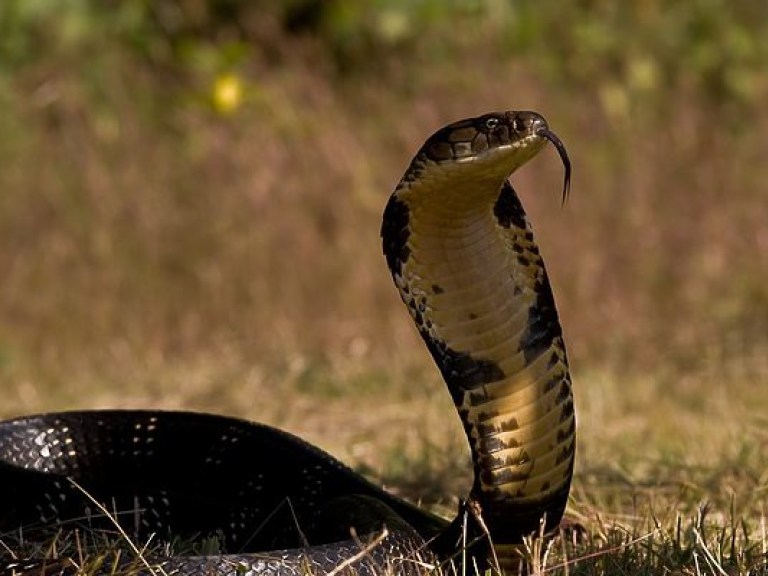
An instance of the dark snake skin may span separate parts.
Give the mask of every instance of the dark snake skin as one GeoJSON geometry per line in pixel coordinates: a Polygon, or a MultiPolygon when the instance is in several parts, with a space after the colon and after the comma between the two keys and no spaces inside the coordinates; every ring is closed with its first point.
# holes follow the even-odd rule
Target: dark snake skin
{"type": "MultiPolygon", "coordinates": [[[[386,493],[327,454],[290,434],[259,424],[209,414],[153,411],[87,411],[44,414],[0,422],[0,536],[43,542],[57,531],[115,532],[115,522],[137,543],[215,536],[223,553],[167,556],[155,551],[117,564],[131,573],[153,574],[152,565],[166,574],[213,575],[386,574],[424,574],[457,558],[470,572],[488,567],[514,574],[519,570],[519,544],[525,534],[557,528],[567,503],[575,451],[575,420],[567,356],[549,280],[522,205],[507,178],[551,141],[565,164],[564,200],[570,180],[570,164],[564,146],[539,115],[532,112],[499,112],[456,122],[436,132],[419,150],[387,204],[382,227],[383,251],[397,288],[446,383],[464,425],[473,458],[475,478],[471,492],[450,523],[386,493]]],[[[75,563],[10,559],[1,574],[77,573],[75,563]]],[[[104,566],[88,574],[110,573],[104,566]]]]}
{"type": "Polygon", "coordinates": [[[431,557],[423,542],[445,528],[446,522],[386,493],[327,454],[296,437],[274,428],[231,418],[187,412],[138,411],[83,411],[25,417],[0,423],[0,529],[4,532],[23,527],[25,538],[46,538],[54,528],[115,532],[114,522],[97,508],[92,499],[106,504],[113,518],[140,544],[154,534],[162,539],[217,535],[223,548],[232,553],[224,557],[174,557],[173,561],[157,559],[167,572],[235,574],[242,565],[261,574],[298,574],[308,566],[320,570],[357,556],[367,541],[380,536],[385,524],[389,534],[354,564],[358,574],[379,573],[382,566],[398,564],[398,572],[417,573],[411,559],[431,557]],[[352,539],[349,528],[354,527],[360,540],[352,539]]]}

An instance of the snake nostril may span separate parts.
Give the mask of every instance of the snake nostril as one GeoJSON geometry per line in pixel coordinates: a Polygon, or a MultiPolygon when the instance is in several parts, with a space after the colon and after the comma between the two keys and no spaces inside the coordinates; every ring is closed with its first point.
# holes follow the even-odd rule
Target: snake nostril
{"type": "Polygon", "coordinates": [[[514,130],[519,133],[538,134],[540,131],[548,129],[548,125],[545,119],[540,114],[529,111],[522,111],[518,112],[508,112],[507,114],[512,117],[512,125],[514,130]]]}
{"type": "Polygon", "coordinates": [[[534,113],[530,113],[530,117],[528,119],[528,127],[531,133],[535,134],[539,134],[543,131],[548,131],[548,125],[546,121],[543,117],[539,115],[534,113]]]}
{"type": "Polygon", "coordinates": [[[539,116],[539,117],[532,119],[531,124],[531,132],[537,134],[543,131],[548,131],[548,125],[545,119],[539,116]]]}

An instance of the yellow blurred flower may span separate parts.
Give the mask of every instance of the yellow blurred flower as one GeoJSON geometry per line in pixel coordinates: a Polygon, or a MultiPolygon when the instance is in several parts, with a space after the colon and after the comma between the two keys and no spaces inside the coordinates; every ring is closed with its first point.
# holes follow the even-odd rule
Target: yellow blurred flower
{"type": "Polygon", "coordinates": [[[232,73],[220,74],[215,80],[212,89],[212,100],[214,108],[221,114],[230,114],[237,110],[242,103],[243,97],[243,83],[240,77],[232,73]]]}

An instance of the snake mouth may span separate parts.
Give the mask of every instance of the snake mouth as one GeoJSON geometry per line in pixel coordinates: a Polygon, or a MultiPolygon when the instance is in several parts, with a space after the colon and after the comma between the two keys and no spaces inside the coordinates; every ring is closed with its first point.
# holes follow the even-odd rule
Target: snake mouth
{"type": "Polygon", "coordinates": [[[562,204],[565,204],[569,196],[571,177],[571,163],[564,144],[554,132],[550,131],[548,127],[545,125],[538,128],[535,133],[539,136],[544,138],[553,144],[557,151],[563,163],[565,171],[564,176],[562,199],[562,204]]]}

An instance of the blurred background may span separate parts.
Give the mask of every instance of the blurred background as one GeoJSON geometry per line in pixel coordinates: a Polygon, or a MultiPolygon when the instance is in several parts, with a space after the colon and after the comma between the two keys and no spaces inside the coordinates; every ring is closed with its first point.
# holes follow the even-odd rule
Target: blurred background
{"type": "Polygon", "coordinates": [[[493,110],[532,109],[542,113],[567,146],[575,168],[570,202],[560,209],[562,165],[550,147],[512,179],[529,212],[555,289],[571,357],[581,426],[580,471],[674,457],[683,461],[704,440],[716,457],[754,445],[768,401],[768,167],[768,5],[758,0],[645,0],[636,2],[528,0],[163,0],[4,0],[0,5],[0,380],[3,416],[55,409],[128,406],[198,409],[281,424],[358,464],[391,476],[415,475],[423,462],[465,463],[464,441],[449,398],[391,283],[378,236],[382,208],[413,154],[428,135],[447,122],[493,110]]]}

